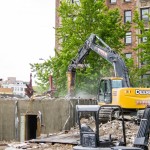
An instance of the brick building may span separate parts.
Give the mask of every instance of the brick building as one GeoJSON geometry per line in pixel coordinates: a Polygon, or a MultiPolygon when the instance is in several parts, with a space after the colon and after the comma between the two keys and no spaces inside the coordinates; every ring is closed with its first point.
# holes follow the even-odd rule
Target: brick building
{"type": "MultiPolygon", "coordinates": [[[[55,28],[57,28],[59,25],[60,24],[60,17],[58,15],[57,11],[55,11],[55,28]]],[[[60,4],[60,0],[55,0],[56,6],[55,7],[56,7],[56,10],[57,10],[58,7],[59,7],[59,4],[60,4]]],[[[55,47],[57,49],[60,47],[58,46],[58,39],[57,38],[55,39],[55,47]]],[[[55,34],[56,34],[56,30],[55,30],[55,34]]],[[[56,37],[56,36],[55,36],[56,37]]]]}
{"type": "MultiPolygon", "coordinates": [[[[110,9],[117,8],[119,9],[121,16],[122,14],[123,20],[122,20],[124,23],[128,21],[131,22],[131,27],[129,31],[127,32],[125,37],[124,40],[126,46],[124,50],[123,51],[125,54],[127,58],[134,58],[136,64],[140,67],[141,67],[141,64],[138,57],[137,56],[138,51],[133,51],[133,47],[134,49],[138,43],[141,42],[136,36],[137,33],[141,33],[140,32],[139,30],[135,30],[135,28],[133,28],[134,25],[132,21],[133,19],[133,14],[135,9],[138,10],[141,17],[145,22],[145,27],[147,30],[148,26],[147,27],[146,22],[148,22],[148,16],[146,15],[145,14],[150,12],[150,0],[105,0],[106,4],[110,9]]],[[[61,21],[57,14],[57,10],[56,13],[56,22],[55,26],[58,27],[61,21]]],[[[56,9],[57,9],[59,5],[61,0],[56,0],[56,9]]],[[[79,3],[79,0],[71,0],[72,3],[76,3],[75,2],[79,3]]],[[[55,44],[56,50],[58,47],[58,42],[57,39],[55,44]]]]}
{"type": "Polygon", "coordinates": [[[131,51],[135,46],[136,48],[137,42],[137,40],[135,34],[136,34],[136,30],[133,27],[132,18],[133,20],[133,13],[136,7],[136,2],[137,4],[136,0],[106,0],[106,3],[107,5],[110,9],[117,8],[119,9],[120,13],[123,17],[123,20],[122,20],[125,24],[127,21],[131,22],[131,28],[126,34],[125,39],[124,37],[124,42],[126,46],[124,50],[123,51],[126,55],[126,57],[131,58],[129,57],[133,57],[135,61],[135,62],[139,63],[138,62],[137,56],[135,51],[131,51]]]}
{"type": "Polygon", "coordinates": [[[123,22],[130,21],[131,23],[131,27],[130,31],[127,32],[125,37],[124,40],[126,46],[124,50],[123,50],[127,57],[133,57],[135,61],[136,64],[140,67],[141,67],[141,64],[137,56],[138,51],[136,52],[131,50],[136,47],[136,45],[140,43],[141,41],[137,39],[136,34],[138,34],[141,32],[138,30],[134,30],[136,29],[132,27],[134,26],[133,22],[132,22],[135,9],[138,10],[139,13],[142,20],[143,19],[145,22],[145,29],[150,28],[147,26],[148,16],[144,14],[149,14],[150,8],[150,0],[106,0],[106,3],[109,8],[118,8],[120,11],[120,13],[123,17],[123,22]]]}

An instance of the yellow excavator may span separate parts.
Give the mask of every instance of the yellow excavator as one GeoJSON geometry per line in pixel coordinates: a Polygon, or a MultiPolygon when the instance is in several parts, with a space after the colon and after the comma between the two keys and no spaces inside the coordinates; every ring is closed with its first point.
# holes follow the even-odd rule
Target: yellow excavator
{"type": "MultiPolygon", "coordinates": [[[[68,73],[67,71],[68,79],[68,94],[71,95],[73,94],[74,90],[76,71],[77,67],[82,65],[85,58],[89,55],[90,51],[94,51],[95,52],[101,57],[102,57],[110,63],[113,67],[115,76],[113,77],[106,77],[101,79],[100,82],[98,89],[98,98],[97,96],[98,105],[102,106],[103,105],[107,104],[108,105],[118,105],[123,109],[124,113],[129,114],[129,116],[140,116],[140,114],[145,107],[150,104],[150,88],[132,87],[131,88],[128,72],[128,70],[122,58],[112,49],[100,38],[96,35],[95,34],[91,34],[87,39],[84,44],[78,52],[77,56],[73,59],[68,67],[68,73]]],[[[102,113],[102,117],[110,115],[111,116],[115,116],[115,117],[119,116],[119,112],[114,109],[110,108],[109,109],[105,109],[102,113]]]]}

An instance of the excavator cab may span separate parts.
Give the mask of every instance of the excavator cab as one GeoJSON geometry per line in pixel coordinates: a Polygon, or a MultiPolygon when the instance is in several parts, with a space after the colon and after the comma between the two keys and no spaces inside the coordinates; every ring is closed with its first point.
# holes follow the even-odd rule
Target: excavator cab
{"type": "Polygon", "coordinates": [[[112,77],[108,78],[102,78],[100,81],[98,91],[98,102],[104,103],[107,104],[111,104],[112,102],[112,89],[117,88],[122,88],[123,86],[123,79],[121,78],[115,77],[112,77]]]}

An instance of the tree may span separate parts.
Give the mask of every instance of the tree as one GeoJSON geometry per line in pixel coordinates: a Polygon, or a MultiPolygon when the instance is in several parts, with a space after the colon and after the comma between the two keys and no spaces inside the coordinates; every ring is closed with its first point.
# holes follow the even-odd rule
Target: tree
{"type": "MultiPolygon", "coordinates": [[[[124,38],[125,34],[129,27],[129,24],[122,24],[122,18],[120,14],[118,9],[114,9],[112,10],[108,9],[106,5],[104,0],[81,0],[79,5],[75,4],[71,4],[70,1],[62,0],[60,6],[58,10],[59,16],[61,19],[61,25],[56,29],[57,33],[56,35],[60,42],[61,50],[56,50],[56,57],[50,59],[50,61],[47,67],[51,68],[53,75],[55,84],[59,93],[66,94],[67,90],[67,79],[66,74],[68,66],[70,63],[72,58],[74,58],[80,48],[84,43],[87,38],[92,33],[96,34],[100,37],[112,48],[119,53],[121,53],[121,51],[124,46],[122,42],[122,38],[124,38]]],[[[80,91],[86,91],[89,93],[95,94],[97,91],[97,82],[101,76],[110,74],[109,70],[110,66],[104,59],[100,57],[95,53],[91,52],[89,56],[86,59],[84,63],[86,64],[90,64],[90,67],[81,70],[77,70],[76,85],[76,89],[80,89],[80,91]]],[[[39,75],[41,80],[43,78],[46,79],[43,75],[42,71],[38,68],[39,66],[38,64],[32,64],[32,68],[36,70],[38,69],[38,77],[39,75]]],[[[42,69],[46,70],[45,65],[42,69]]],[[[45,82],[45,80],[41,81],[45,82]]]]}
{"type": "MultiPolygon", "coordinates": [[[[149,72],[150,70],[150,29],[145,29],[145,26],[150,26],[149,21],[145,22],[145,21],[140,19],[140,16],[138,12],[136,11],[135,10],[134,17],[135,28],[139,30],[140,31],[139,34],[137,34],[138,39],[140,42],[135,49],[137,51],[139,59],[139,61],[141,65],[141,67],[139,67],[135,73],[138,74],[139,77],[143,76],[149,72]]],[[[141,86],[145,86],[150,83],[150,76],[147,78],[140,79],[140,82],[139,83],[141,86]]],[[[147,15],[150,20],[150,17],[147,13],[147,15]]]]}
{"type": "Polygon", "coordinates": [[[44,63],[38,63],[30,64],[32,71],[33,72],[35,72],[35,76],[37,77],[37,81],[36,82],[38,86],[38,90],[37,88],[36,91],[40,91],[44,93],[44,91],[47,91],[49,87],[49,79],[50,73],[51,75],[53,71],[52,67],[53,69],[52,63],[53,65],[52,60],[51,56],[48,60],[44,60],[44,63]]]}

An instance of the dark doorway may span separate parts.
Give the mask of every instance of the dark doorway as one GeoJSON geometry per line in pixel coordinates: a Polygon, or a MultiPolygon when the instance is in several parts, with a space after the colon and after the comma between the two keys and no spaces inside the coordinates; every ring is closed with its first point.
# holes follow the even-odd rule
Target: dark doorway
{"type": "Polygon", "coordinates": [[[25,118],[26,122],[26,135],[25,133],[26,137],[26,140],[35,139],[36,139],[37,124],[37,115],[29,114],[27,115],[26,116],[26,120],[25,118]]]}

